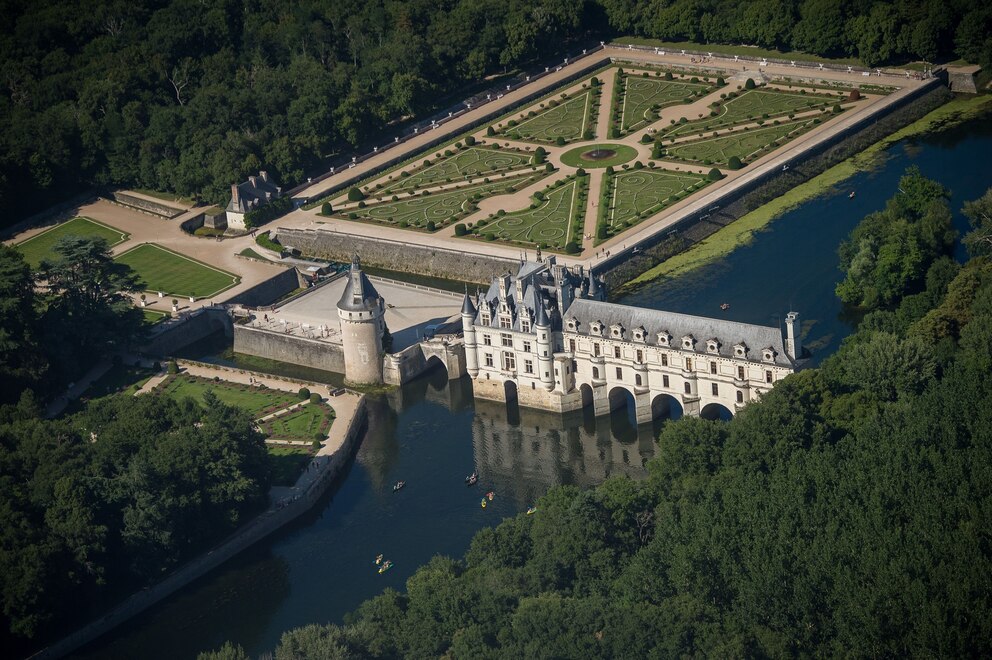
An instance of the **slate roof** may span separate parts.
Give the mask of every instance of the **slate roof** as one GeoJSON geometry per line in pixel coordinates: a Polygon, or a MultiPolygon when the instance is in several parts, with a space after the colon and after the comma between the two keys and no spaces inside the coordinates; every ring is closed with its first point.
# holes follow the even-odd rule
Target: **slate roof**
{"type": "Polygon", "coordinates": [[[261,206],[279,197],[281,190],[266,172],[260,172],[258,176],[251,176],[248,181],[232,186],[232,197],[226,211],[244,214],[261,206]]]}
{"type": "Polygon", "coordinates": [[[667,331],[672,337],[671,344],[676,348],[680,347],[682,336],[692,335],[696,341],[696,351],[706,352],[706,341],[715,338],[719,341],[718,354],[725,357],[734,357],[734,345],[744,343],[748,348],[748,359],[761,360],[761,350],[771,346],[776,352],[774,365],[794,367],[794,363],[786,353],[782,331],[775,327],[749,324],[726,320],[686,315],[667,311],[647,309],[593,300],[577,299],[569,307],[565,319],[575,318],[579,323],[578,332],[588,335],[591,322],[601,321],[607,329],[613,325],[619,324],[625,328],[624,339],[630,341],[632,329],[642,326],[646,331],[646,343],[657,345],[657,333],[667,331]]]}
{"type": "Polygon", "coordinates": [[[356,255],[353,259],[347,282],[338,303],[338,308],[345,311],[364,312],[370,311],[378,307],[380,298],[379,294],[371,282],[361,269],[359,259],[356,255]]]}

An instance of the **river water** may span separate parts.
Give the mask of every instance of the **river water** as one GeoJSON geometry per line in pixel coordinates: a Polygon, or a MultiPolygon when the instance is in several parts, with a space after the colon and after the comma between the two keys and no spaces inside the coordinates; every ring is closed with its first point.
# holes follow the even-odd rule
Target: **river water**
{"type": "MultiPolygon", "coordinates": [[[[612,474],[644,475],[643,465],[652,455],[657,428],[633,426],[625,412],[597,420],[587,415],[556,416],[474,401],[468,380],[448,382],[443,372],[436,372],[389,394],[371,399],[367,432],[347,474],[314,511],[80,653],[80,657],[188,658],[232,639],[253,656],[273,649],[284,630],[312,623],[341,622],[345,614],[386,587],[402,590],[411,572],[437,554],[461,557],[476,531],[526,509],[553,484],[595,485],[612,474]],[[373,562],[379,552],[396,564],[391,571],[379,576],[373,562]],[[480,484],[466,488],[463,477],[478,469],[480,484]],[[483,510],[479,498],[490,489],[495,498],[483,510]],[[401,479],[408,485],[394,494],[391,485],[401,479]]],[[[654,283],[622,299],[623,303],[754,323],[777,324],[790,308],[801,312],[806,344],[812,348],[814,363],[834,351],[853,326],[832,292],[838,277],[836,247],[864,215],[883,207],[906,168],[913,164],[951,189],[956,226],[965,231],[967,223],[959,211],[963,201],[979,197],[992,183],[987,154],[992,153],[992,123],[988,115],[942,133],[895,143],[877,169],[856,175],[834,190],[780,217],[750,243],[720,261],[673,280],[654,283]]],[[[337,377],[282,367],[285,374],[334,381],[337,377]]]]}

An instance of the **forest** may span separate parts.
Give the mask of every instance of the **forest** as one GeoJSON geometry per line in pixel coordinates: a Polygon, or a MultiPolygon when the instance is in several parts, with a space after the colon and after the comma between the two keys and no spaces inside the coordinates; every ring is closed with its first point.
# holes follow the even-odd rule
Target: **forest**
{"type": "Polygon", "coordinates": [[[451,105],[487,78],[530,68],[549,57],[620,35],[794,49],[818,55],[854,57],[868,65],[961,58],[992,64],[992,8],[975,0],[868,0],[854,4],[840,0],[591,0],[373,0],[369,1],[165,0],[131,3],[120,0],[1,0],[5,24],[0,41],[0,227],[87,190],[117,185],[169,193],[226,205],[231,184],[265,168],[286,188],[324,170],[330,158],[370,142],[409,119],[451,105]]]}
{"type": "MultiPolygon", "coordinates": [[[[416,657],[481,658],[904,656],[981,657],[992,653],[990,518],[992,514],[992,245],[992,189],[964,209],[974,228],[964,239],[971,257],[962,265],[950,257],[955,241],[946,189],[910,169],[884,210],[863,220],[840,252],[848,280],[839,289],[862,292],[864,319],[838,352],[817,367],[795,373],[728,422],[686,418],[663,427],[647,479],[611,478],[593,490],[557,486],[540,499],[535,515],[519,515],[476,534],[463,558],[436,557],[407,580],[405,593],[389,590],[363,604],[340,625],[313,625],[285,632],[273,656],[278,660],[416,657]],[[858,254],[871,242],[881,255],[891,241],[901,242],[921,257],[872,270],[857,267],[858,254]]],[[[231,643],[200,655],[201,660],[247,659],[241,648],[231,643]]]]}

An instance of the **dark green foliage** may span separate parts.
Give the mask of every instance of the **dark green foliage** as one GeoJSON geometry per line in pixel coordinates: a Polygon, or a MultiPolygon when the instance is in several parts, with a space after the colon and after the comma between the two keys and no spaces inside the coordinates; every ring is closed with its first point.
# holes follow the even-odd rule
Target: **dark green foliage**
{"type": "Polygon", "coordinates": [[[965,203],[963,213],[968,218],[973,230],[964,236],[963,241],[967,247],[970,254],[974,256],[992,254],[992,188],[977,200],[965,203]]]}
{"type": "Polygon", "coordinates": [[[166,370],[169,375],[175,375],[179,373],[179,366],[175,360],[168,361],[166,370]]]}
{"type": "Polygon", "coordinates": [[[722,179],[723,175],[718,168],[713,168],[708,172],[707,178],[711,181],[717,181],[722,179]]]}
{"type": "Polygon", "coordinates": [[[491,137],[495,136],[495,131],[493,127],[494,126],[488,126],[486,130],[486,136],[491,137]]]}
{"type": "Polygon", "coordinates": [[[583,177],[587,175],[586,171],[582,168],[578,168],[576,171],[576,176],[581,177],[583,177]]]}
{"type": "Polygon", "coordinates": [[[321,215],[329,215],[333,212],[332,206],[329,202],[323,202],[321,206],[321,215]]]}
{"type": "Polygon", "coordinates": [[[567,143],[564,137],[558,136],[555,140],[556,147],[557,146],[563,146],[567,143]]]}
{"type": "Polygon", "coordinates": [[[358,187],[353,187],[349,189],[347,196],[349,201],[354,202],[358,202],[364,200],[366,196],[358,187]]]}
{"type": "Polygon", "coordinates": [[[454,228],[455,236],[462,236],[466,235],[467,231],[466,225],[463,223],[457,223],[454,228]]]}
{"type": "Polygon", "coordinates": [[[310,398],[311,394],[310,390],[305,387],[301,387],[298,392],[298,398],[302,400],[307,400],[310,398]]]}
{"type": "Polygon", "coordinates": [[[426,224],[426,230],[432,232],[436,230],[436,226],[434,221],[432,220],[428,220],[426,224]]]}
{"type": "Polygon", "coordinates": [[[744,87],[746,90],[750,90],[755,88],[755,83],[753,79],[752,78],[748,78],[745,83],[744,87]]]}
{"type": "Polygon", "coordinates": [[[291,197],[281,197],[245,214],[245,223],[248,228],[258,227],[268,222],[289,212],[293,207],[293,203],[291,197]]]}
{"type": "Polygon", "coordinates": [[[564,249],[565,253],[572,255],[577,254],[582,250],[576,241],[570,241],[565,244],[564,249]]]}
{"type": "Polygon", "coordinates": [[[321,401],[321,396],[317,393],[315,392],[310,394],[309,399],[310,403],[320,403],[321,401]]]}
{"type": "Polygon", "coordinates": [[[737,155],[729,157],[727,165],[728,169],[735,170],[740,169],[743,165],[742,161],[737,155]]]}

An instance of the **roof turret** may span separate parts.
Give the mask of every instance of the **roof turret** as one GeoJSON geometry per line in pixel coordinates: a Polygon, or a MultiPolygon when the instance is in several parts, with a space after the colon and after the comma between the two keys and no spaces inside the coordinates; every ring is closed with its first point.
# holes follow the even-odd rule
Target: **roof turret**
{"type": "Polygon", "coordinates": [[[376,289],[361,269],[360,261],[357,253],[353,258],[347,282],[337,305],[340,310],[347,311],[371,311],[379,306],[380,297],[376,289]]]}

